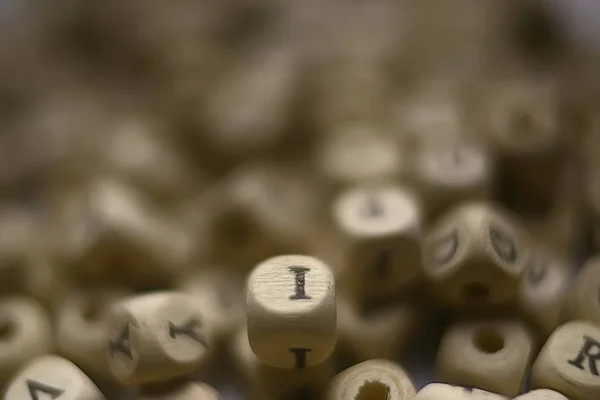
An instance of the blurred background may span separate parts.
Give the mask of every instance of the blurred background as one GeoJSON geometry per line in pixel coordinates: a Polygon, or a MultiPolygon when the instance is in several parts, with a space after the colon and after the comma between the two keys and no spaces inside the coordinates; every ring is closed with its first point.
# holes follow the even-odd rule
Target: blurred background
{"type": "MultiPolygon", "coordinates": [[[[0,7],[0,263],[3,291],[31,294],[53,312],[71,289],[117,286],[135,291],[175,287],[192,271],[220,270],[239,296],[246,272],[265,257],[284,252],[311,252],[336,265],[336,252],[328,229],[331,201],[341,190],[354,184],[388,179],[413,186],[421,197],[431,222],[453,203],[436,201],[437,188],[452,179],[477,186],[468,196],[497,201],[520,217],[536,241],[570,260],[579,260],[595,246],[593,221],[600,215],[595,185],[598,167],[598,57],[600,49],[600,2],[596,0],[99,0],[1,0],[0,7]],[[443,160],[454,145],[466,152],[466,163],[454,178],[426,168],[423,159],[443,160]]],[[[419,382],[427,381],[434,349],[436,333],[409,357],[408,365],[419,382]]]]}

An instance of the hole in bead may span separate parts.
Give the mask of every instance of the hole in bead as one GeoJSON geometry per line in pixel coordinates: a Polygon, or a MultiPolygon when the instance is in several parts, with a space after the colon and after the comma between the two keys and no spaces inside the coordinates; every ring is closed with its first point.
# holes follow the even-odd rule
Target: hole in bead
{"type": "Polygon", "coordinates": [[[469,303],[473,303],[475,304],[483,302],[487,302],[490,295],[490,289],[488,285],[476,282],[472,282],[465,285],[463,289],[463,295],[465,300],[469,303]]]}
{"type": "Polygon", "coordinates": [[[496,331],[490,328],[482,328],[476,332],[475,336],[474,341],[476,348],[485,353],[489,354],[493,354],[498,352],[504,348],[504,339],[502,335],[496,331]]]}
{"type": "Polygon", "coordinates": [[[532,115],[525,110],[521,110],[516,112],[513,118],[513,132],[517,135],[527,135],[533,133],[533,129],[535,124],[532,115]]]}
{"type": "Polygon", "coordinates": [[[390,393],[390,388],[382,382],[376,381],[367,381],[360,387],[358,392],[354,400],[388,400],[390,393]]]}
{"type": "Polygon", "coordinates": [[[0,324],[0,339],[1,341],[8,340],[14,335],[15,331],[14,325],[11,322],[7,321],[1,321],[0,324]]]}

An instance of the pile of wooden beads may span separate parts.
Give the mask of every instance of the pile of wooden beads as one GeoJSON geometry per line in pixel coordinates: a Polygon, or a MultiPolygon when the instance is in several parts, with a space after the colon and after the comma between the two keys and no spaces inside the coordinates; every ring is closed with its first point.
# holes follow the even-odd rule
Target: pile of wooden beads
{"type": "Polygon", "coordinates": [[[548,10],[533,0],[372,0],[364,3],[344,0],[54,0],[50,3],[15,1],[10,35],[0,35],[0,388],[5,400],[600,400],[600,255],[600,186],[598,97],[595,55],[570,45],[548,10]]]}

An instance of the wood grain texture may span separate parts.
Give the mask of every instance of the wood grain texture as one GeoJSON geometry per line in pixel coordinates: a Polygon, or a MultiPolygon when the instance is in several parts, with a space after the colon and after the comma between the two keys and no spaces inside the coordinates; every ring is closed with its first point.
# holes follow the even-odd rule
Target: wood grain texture
{"type": "Polygon", "coordinates": [[[520,393],[534,350],[534,341],[533,336],[525,325],[515,320],[491,320],[476,322],[458,322],[449,327],[442,338],[436,364],[436,375],[443,382],[471,387],[475,387],[508,396],[515,396],[520,393]]]}
{"type": "Polygon", "coordinates": [[[4,395],[4,400],[40,400],[45,399],[76,400],[105,400],[105,397],[90,379],[72,362],[62,357],[49,355],[37,358],[23,368],[15,377],[4,395]]]}
{"type": "Polygon", "coordinates": [[[345,370],[336,376],[331,385],[328,394],[327,400],[413,400],[416,394],[416,391],[410,379],[402,367],[390,361],[383,359],[372,359],[358,364],[345,370]]]}
{"type": "Polygon", "coordinates": [[[457,386],[441,383],[431,383],[420,390],[416,395],[415,400],[508,400],[509,398],[504,396],[483,390],[466,387],[457,386]]]}
{"type": "Polygon", "coordinates": [[[303,368],[317,365],[329,357],[336,343],[336,295],[333,274],[328,266],[316,258],[300,255],[289,255],[270,258],[255,267],[248,278],[246,304],[249,342],[253,350],[261,361],[271,366],[281,368],[303,368]]]}
{"type": "Polygon", "coordinates": [[[569,400],[568,398],[560,393],[553,390],[547,389],[537,389],[521,395],[515,398],[514,400],[569,400]]]}
{"type": "Polygon", "coordinates": [[[215,389],[206,383],[198,382],[187,382],[165,391],[158,391],[157,393],[137,395],[134,399],[138,400],[220,400],[221,396],[215,389]]]}
{"type": "Polygon", "coordinates": [[[545,388],[555,390],[567,396],[572,400],[583,400],[600,398],[600,366],[598,362],[600,358],[600,328],[590,322],[580,321],[571,321],[557,328],[552,334],[540,352],[533,366],[531,382],[533,388],[545,388]]]}

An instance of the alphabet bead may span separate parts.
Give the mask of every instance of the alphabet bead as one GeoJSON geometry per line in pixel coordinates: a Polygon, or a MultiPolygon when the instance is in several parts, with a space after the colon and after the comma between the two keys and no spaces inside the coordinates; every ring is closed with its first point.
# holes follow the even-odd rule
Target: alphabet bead
{"type": "Polygon", "coordinates": [[[441,342],[436,364],[436,373],[443,382],[471,387],[475,387],[508,396],[516,396],[521,390],[534,349],[534,340],[531,334],[525,326],[519,322],[508,320],[494,320],[478,322],[460,322],[453,325],[445,332],[441,342]]]}
{"type": "Polygon", "coordinates": [[[343,371],[335,377],[331,384],[327,399],[332,400],[412,400],[416,396],[416,391],[410,379],[404,370],[398,365],[390,361],[382,359],[372,359],[358,364],[343,371]]]}
{"type": "Polygon", "coordinates": [[[546,389],[537,389],[521,395],[515,398],[514,400],[569,400],[568,398],[558,392],[552,390],[546,389]]]}
{"type": "Polygon", "coordinates": [[[321,398],[335,373],[334,364],[328,359],[316,366],[299,369],[291,369],[270,367],[259,360],[252,350],[248,338],[247,327],[243,326],[232,339],[231,348],[234,364],[242,378],[244,383],[245,391],[251,399],[260,400],[299,400],[321,398]]]}
{"type": "Polygon", "coordinates": [[[554,257],[542,251],[532,251],[530,261],[524,272],[519,291],[518,300],[520,310],[534,326],[543,338],[547,338],[561,323],[562,313],[570,287],[572,277],[574,273],[573,268],[560,258],[554,257]]]}
{"type": "Polygon", "coordinates": [[[287,255],[270,258],[256,266],[248,277],[247,286],[246,312],[250,345],[259,359],[268,365],[279,368],[303,368],[317,365],[329,357],[336,343],[336,298],[333,274],[327,265],[315,258],[301,255],[287,255]]]}
{"type": "Polygon", "coordinates": [[[124,295],[117,290],[93,289],[74,291],[65,297],[57,310],[55,323],[56,343],[59,352],[73,361],[89,375],[103,380],[114,379],[111,373],[106,355],[106,344],[108,340],[108,313],[112,304],[124,295]]]}
{"type": "Polygon", "coordinates": [[[474,388],[457,386],[440,383],[431,383],[420,390],[417,394],[414,400],[508,400],[507,397],[486,391],[474,388]]]}
{"type": "Polygon", "coordinates": [[[424,141],[417,151],[414,163],[413,179],[424,204],[429,220],[434,220],[449,208],[467,200],[483,200],[489,197],[491,190],[493,167],[491,157],[481,144],[461,138],[446,139],[424,141]]]}
{"type": "Polygon", "coordinates": [[[369,359],[378,358],[396,359],[406,348],[416,333],[420,325],[420,319],[417,307],[403,302],[384,306],[367,313],[361,313],[356,306],[338,294],[338,343],[336,352],[346,356],[350,356],[354,362],[361,362],[369,359]]]}
{"type": "Polygon", "coordinates": [[[582,321],[571,321],[557,328],[551,335],[540,352],[533,366],[531,380],[532,388],[545,388],[555,390],[567,396],[572,400],[584,400],[600,398],[600,328],[588,322],[582,321]]]}
{"type": "Polygon", "coordinates": [[[113,306],[108,319],[108,342],[106,348],[110,368],[114,376],[123,384],[129,386],[163,382],[178,377],[185,376],[200,369],[210,358],[214,341],[214,329],[209,323],[191,296],[175,292],[155,292],[124,299],[113,306]]]}
{"type": "Polygon", "coordinates": [[[600,257],[595,256],[586,261],[576,278],[569,292],[565,308],[565,316],[570,320],[581,320],[588,321],[595,324],[600,324],[600,306],[599,302],[600,274],[600,257]]]}
{"type": "Polygon", "coordinates": [[[162,391],[158,393],[144,394],[136,396],[136,400],[220,400],[221,398],[218,392],[208,384],[200,382],[187,382],[181,385],[180,385],[173,389],[162,391]]]}
{"type": "Polygon", "coordinates": [[[421,260],[422,216],[420,204],[412,192],[404,187],[391,184],[369,186],[360,186],[350,189],[339,196],[333,205],[334,223],[340,239],[343,255],[343,265],[340,274],[340,286],[359,299],[372,298],[383,298],[393,295],[406,288],[419,277],[421,260]]]}
{"type": "Polygon", "coordinates": [[[2,340],[0,354],[0,382],[4,382],[26,363],[38,356],[50,351],[52,347],[52,330],[49,316],[37,303],[29,299],[15,296],[2,299],[0,303],[0,336],[2,340]]]}
{"type": "Polygon", "coordinates": [[[73,272],[96,283],[101,282],[112,282],[129,284],[134,287],[145,287],[165,284],[186,268],[195,250],[195,246],[187,231],[146,202],[137,192],[112,179],[104,178],[94,182],[79,195],[68,201],[65,212],[65,232],[67,236],[66,253],[73,272]]]}
{"type": "Polygon", "coordinates": [[[437,295],[454,306],[469,309],[480,309],[501,307],[512,304],[517,294],[521,276],[529,258],[529,252],[525,236],[519,224],[503,211],[487,203],[474,202],[460,205],[450,210],[431,227],[426,235],[423,245],[423,265],[425,274],[430,280],[437,295]]]}
{"type": "Polygon", "coordinates": [[[56,356],[49,355],[35,359],[24,367],[15,377],[4,395],[4,400],[35,400],[47,398],[65,400],[105,400],[104,396],[96,386],[83,372],[67,359],[56,356]]]}

